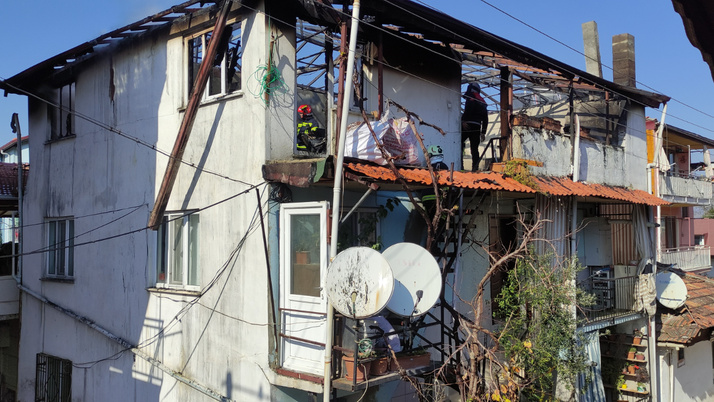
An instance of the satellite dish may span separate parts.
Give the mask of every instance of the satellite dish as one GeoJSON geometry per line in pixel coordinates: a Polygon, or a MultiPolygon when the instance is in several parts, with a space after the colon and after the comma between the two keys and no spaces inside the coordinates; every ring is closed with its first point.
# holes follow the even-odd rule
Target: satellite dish
{"type": "Polygon", "coordinates": [[[394,278],[390,267],[386,259],[376,250],[366,247],[353,247],[340,252],[328,267],[325,286],[328,299],[334,308],[345,316],[360,319],[372,316],[380,312],[386,305],[392,295],[394,287],[394,278]]]}
{"type": "Polygon", "coordinates": [[[664,306],[671,309],[676,309],[680,307],[685,303],[687,296],[687,289],[685,283],[677,274],[670,272],[663,272],[656,275],[656,296],[658,301],[664,306]]]}
{"type": "Polygon", "coordinates": [[[390,311],[401,316],[418,316],[426,313],[438,301],[441,291],[442,281],[441,274],[438,264],[434,258],[427,250],[420,246],[412,243],[398,243],[386,249],[382,254],[392,268],[395,280],[393,295],[386,306],[390,311]]]}

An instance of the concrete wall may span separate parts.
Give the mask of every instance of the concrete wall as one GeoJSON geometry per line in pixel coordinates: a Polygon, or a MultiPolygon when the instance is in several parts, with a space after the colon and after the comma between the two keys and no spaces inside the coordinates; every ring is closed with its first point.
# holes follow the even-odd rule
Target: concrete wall
{"type": "Polygon", "coordinates": [[[659,349],[660,361],[660,394],[662,400],[685,401],[708,401],[714,399],[714,386],[712,382],[713,371],[712,366],[712,343],[708,341],[702,341],[684,349],[684,360],[683,364],[678,361],[676,349],[665,348],[659,349]],[[671,400],[671,378],[670,374],[673,370],[674,380],[673,386],[674,392],[671,400]]]}
{"type": "MultiPolygon", "coordinates": [[[[24,283],[31,289],[93,321],[132,344],[139,344],[146,353],[196,382],[235,400],[270,400],[276,376],[269,366],[271,327],[268,322],[267,273],[260,230],[255,231],[257,202],[254,190],[215,206],[211,206],[262,182],[261,166],[267,158],[291,156],[294,121],[290,95],[272,100],[269,109],[248,91],[251,73],[266,62],[268,37],[264,13],[249,17],[243,27],[243,90],[220,101],[205,102],[199,109],[183,158],[203,171],[182,164],[168,204],[168,211],[200,209],[199,244],[200,283],[205,295],[153,290],[156,233],[145,229],[169,157],[161,153],[171,151],[186,105],[185,51],[182,32],[172,32],[168,43],[166,36],[149,37],[96,59],[82,68],[76,82],[76,110],[126,134],[129,139],[81,119],[76,119],[76,137],[47,143],[46,106],[30,99],[30,156],[33,162],[25,205],[27,226],[25,250],[38,250],[45,246],[45,217],[75,217],[74,281],[64,282],[44,279],[46,255],[40,252],[25,257],[24,283]],[[242,243],[234,258],[231,253],[242,243]]],[[[34,398],[35,354],[46,353],[78,363],[98,362],[72,372],[73,399],[91,401],[204,401],[208,398],[167,375],[93,330],[23,293],[22,344],[20,354],[20,401],[34,398]]],[[[281,40],[279,66],[289,83],[294,60],[294,32],[284,32],[271,22],[281,40]]],[[[297,387],[306,385],[294,380],[284,382],[297,387]]],[[[264,203],[268,202],[265,187],[260,187],[264,203]]]]}

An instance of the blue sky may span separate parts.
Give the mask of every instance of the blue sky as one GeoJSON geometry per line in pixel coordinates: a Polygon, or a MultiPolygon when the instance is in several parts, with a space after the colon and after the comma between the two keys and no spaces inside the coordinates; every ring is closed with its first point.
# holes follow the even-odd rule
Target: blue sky
{"type": "MultiPolygon", "coordinates": [[[[598,23],[602,60],[607,67],[612,64],[611,45],[612,35],[629,33],[635,36],[636,63],[638,87],[663,93],[673,98],[668,107],[667,123],[714,139],[714,83],[708,67],[702,60],[701,55],[687,40],[681,20],[669,0],[586,1],[580,0],[542,0],[538,2],[522,0],[489,0],[489,4],[479,0],[427,0],[422,2],[485,30],[536,50],[581,69],[585,69],[585,57],[527,26],[523,22],[578,50],[583,50],[581,23],[594,20],[598,23]],[[500,9],[522,21],[518,22],[495,8],[500,9]]],[[[181,2],[177,0],[93,0],[50,0],[20,1],[0,0],[5,16],[0,25],[0,34],[4,39],[0,44],[0,78],[7,78],[48,58],[88,40],[181,2]]],[[[14,137],[8,125],[13,111],[20,114],[23,134],[27,134],[26,100],[23,96],[0,97],[0,145],[14,137]]],[[[605,79],[612,79],[612,72],[604,67],[603,72],[605,79]]],[[[660,112],[649,109],[648,115],[660,119],[660,112]]]]}

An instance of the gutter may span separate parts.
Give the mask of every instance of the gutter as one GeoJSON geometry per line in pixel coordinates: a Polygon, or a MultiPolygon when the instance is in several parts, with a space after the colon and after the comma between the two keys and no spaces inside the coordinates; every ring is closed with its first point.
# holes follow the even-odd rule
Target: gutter
{"type": "Polygon", "coordinates": [[[18,288],[41,302],[70,317],[88,326],[133,353],[177,380],[194,389],[218,401],[225,402],[232,402],[233,400],[220,394],[220,393],[201,384],[168,367],[161,362],[155,359],[136,346],[109,331],[90,319],[57,304],[49,300],[45,297],[19,283],[18,288]]]}

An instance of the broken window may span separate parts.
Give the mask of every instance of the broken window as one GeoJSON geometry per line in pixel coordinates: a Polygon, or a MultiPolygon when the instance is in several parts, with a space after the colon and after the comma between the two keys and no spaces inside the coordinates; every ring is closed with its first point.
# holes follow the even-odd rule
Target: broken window
{"type": "Polygon", "coordinates": [[[47,265],[47,276],[52,278],[69,279],[74,277],[73,262],[74,234],[74,219],[55,219],[47,221],[47,248],[48,252],[47,265]]]}
{"type": "Polygon", "coordinates": [[[75,117],[74,119],[75,99],[75,83],[72,82],[57,89],[54,96],[53,102],[48,104],[48,109],[50,132],[50,140],[55,140],[67,137],[75,133],[74,127],[75,117]]]}
{"type": "Polygon", "coordinates": [[[72,361],[40,353],[36,357],[35,401],[52,402],[71,402],[71,391],[72,361]]]}
{"type": "MultiPolygon", "coordinates": [[[[241,58],[242,54],[241,33],[241,21],[226,26],[218,47],[216,56],[213,58],[205,91],[202,96],[204,99],[232,93],[241,89],[241,58]]],[[[213,37],[213,32],[205,32],[189,39],[187,43],[189,60],[188,67],[188,81],[189,95],[192,91],[201,65],[204,61],[209,44],[213,37]]]]}
{"type": "Polygon", "coordinates": [[[156,287],[198,288],[199,284],[198,257],[198,235],[199,215],[195,213],[174,213],[165,215],[157,234],[156,287]]]}

